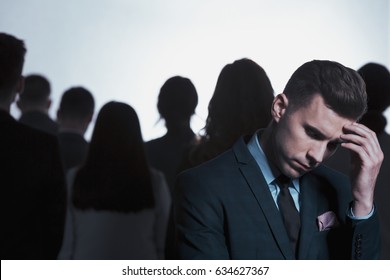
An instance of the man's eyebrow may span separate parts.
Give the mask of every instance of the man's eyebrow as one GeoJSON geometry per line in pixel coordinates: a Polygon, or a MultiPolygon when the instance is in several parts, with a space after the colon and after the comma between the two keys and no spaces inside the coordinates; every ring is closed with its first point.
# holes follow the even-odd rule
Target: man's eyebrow
{"type": "Polygon", "coordinates": [[[311,125],[307,124],[304,125],[305,130],[309,131],[314,134],[315,134],[316,138],[323,140],[327,139],[328,137],[315,127],[311,125]]]}
{"type": "MultiPolygon", "coordinates": [[[[314,134],[316,138],[320,140],[325,140],[330,138],[328,137],[323,133],[315,127],[309,124],[305,124],[304,127],[307,131],[309,131],[314,134]]],[[[337,144],[339,144],[343,143],[343,142],[340,138],[330,141],[337,144]]]]}

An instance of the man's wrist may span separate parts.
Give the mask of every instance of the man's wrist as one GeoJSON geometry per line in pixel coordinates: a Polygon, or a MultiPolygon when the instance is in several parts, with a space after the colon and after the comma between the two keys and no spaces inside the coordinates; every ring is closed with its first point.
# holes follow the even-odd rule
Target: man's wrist
{"type": "Polygon", "coordinates": [[[352,219],[357,220],[362,220],[370,218],[373,215],[375,208],[373,204],[362,206],[364,205],[358,205],[360,204],[355,201],[353,201],[350,205],[350,206],[347,212],[347,216],[352,219]]]}

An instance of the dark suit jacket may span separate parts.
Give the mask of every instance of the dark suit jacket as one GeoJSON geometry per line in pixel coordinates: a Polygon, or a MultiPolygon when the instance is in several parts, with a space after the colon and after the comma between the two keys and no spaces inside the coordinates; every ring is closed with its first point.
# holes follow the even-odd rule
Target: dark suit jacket
{"type": "Polygon", "coordinates": [[[66,200],[65,180],[56,137],[31,128],[17,122],[6,112],[0,110],[0,173],[1,195],[1,259],[55,259],[61,247],[64,227],[66,200]]]}
{"type": "MultiPolygon", "coordinates": [[[[294,259],[294,257],[285,228],[268,186],[255,160],[248,150],[245,142],[241,138],[231,149],[215,159],[179,175],[175,190],[174,207],[177,236],[177,249],[178,257],[184,259],[294,259]]],[[[303,176],[300,181],[301,217],[301,228],[298,259],[366,259],[377,258],[379,254],[379,225],[376,212],[370,219],[362,221],[354,221],[348,218],[346,214],[351,198],[348,177],[325,167],[321,167],[303,176]],[[316,217],[328,211],[334,211],[341,225],[326,231],[319,231],[316,217]]]]}
{"type": "Polygon", "coordinates": [[[45,132],[51,134],[56,135],[58,131],[58,124],[54,121],[46,114],[36,111],[38,112],[30,112],[23,114],[18,121],[26,125],[45,132]]]}
{"type": "Polygon", "coordinates": [[[155,168],[159,170],[164,173],[166,179],[171,193],[176,179],[176,176],[179,172],[180,165],[185,157],[189,147],[195,140],[195,135],[192,130],[189,129],[179,134],[168,133],[162,137],[155,139],[145,143],[145,148],[148,159],[150,164],[155,168]]]}
{"type": "Polygon", "coordinates": [[[64,167],[66,171],[74,167],[81,165],[84,161],[87,153],[88,147],[88,143],[82,135],[76,133],[66,132],[58,132],[58,138],[61,156],[62,158],[64,167]]]}

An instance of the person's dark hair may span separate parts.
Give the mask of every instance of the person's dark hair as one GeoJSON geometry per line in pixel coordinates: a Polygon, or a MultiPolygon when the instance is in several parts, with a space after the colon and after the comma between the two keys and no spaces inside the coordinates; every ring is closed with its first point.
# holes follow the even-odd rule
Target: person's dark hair
{"type": "Polygon", "coordinates": [[[366,87],[368,98],[368,110],[366,114],[364,114],[360,121],[361,123],[365,125],[378,134],[382,133],[385,129],[387,125],[387,120],[383,113],[390,105],[390,73],[388,69],[382,65],[375,63],[368,63],[359,69],[358,72],[362,77],[366,83],[366,87]]]}
{"type": "Polygon", "coordinates": [[[271,108],[274,97],[274,92],[270,81],[264,69],[250,59],[244,58],[227,65],[223,68],[219,75],[214,93],[209,103],[208,108],[209,112],[204,130],[204,134],[200,142],[189,151],[188,159],[184,161],[180,169],[183,170],[200,164],[217,156],[231,147],[240,136],[252,134],[259,128],[265,128],[271,120],[271,108]]]}
{"type": "Polygon", "coordinates": [[[264,69],[250,59],[244,58],[227,65],[223,68],[218,78],[214,93],[209,103],[208,109],[209,113],[206,121],[205,132],[207,138],[211,141],[222,141],[226,143],[225,148],[230,146],[242,135],[249,134],[253,134],[257,129],[266,127],[271,119],[271,107],[274,96],[274,92],[270,81],[264,69]]]}
{"type": "Polygon", "coordinates": [[[26,49],[23,41],[11,35],[4,33],[0,33],[0,100],[7,99],[13,92],[14,88],[22,74],[26,49]]]}
{"type": "Polygon", "coordinates": [[[130,106],[126,104],[118,102],[109,102],[102,107],[98,115],[90,143],[88,152],[85,164],[81,167],[77,173],[73,187],[73,203],[77,208],[126,212],[135,212],[154,206],[154,200],[150,172],[145,155],[142,136],[138,117],[134,109],[130,106]]]}
{"type": "Polygon", "coordinates": [[[357,71],[363,79],[366,85],[366,89],[368,97],[368,112],[373,110],[382,112],[386,110],[390,105],[390,73],[388,69],[384,66],[376,63],[367,63],[357,71]]]}
{"type": "Polygon", "coordinates": [[[193,84],[190,79],[183,77],[179,76],[175,76],[168,79],[163,85],[160,90],[157,107],[160,115],[165,121],[167,126],[171,126],[171,123],[175,123],[183,121],[189,121],[191,117],[195,112],[196,107],[198,103],[198,97],[197,92],[193,84]]]}
{"type": "Polygon", "coordinates": [[[326,104],[340,116],[357,120],[366,112],[367,106],[367,95],[364,81],[357,72],[336,62],[323,60],[313,60],[302,65],[295,71],[289,80],[283,92],[287,96],[289,103],[288,109],[293,111],[307,104],[314,95],[318,94],[322,96],[326,104]]]}
{"type": "Polygon", "coordinates": [[[62,96],[59,108],[60,113],[62,118],[75,119],[82,119],[87,117],[93,114],[95,104],[93,96],[90,91],[82,87],[72,87],[64,92],[62,96]]]}
{"type": "Polygon", "coordinates": [[[37,74],[32,74],[25,77],[24,84],[24,88],[23,92],[19,96],[19,101],[26,102],[30,104],[41,104],[46,102],[51,92],[51,88],[50,83],[47,78],[41,75],[37,74]]]}

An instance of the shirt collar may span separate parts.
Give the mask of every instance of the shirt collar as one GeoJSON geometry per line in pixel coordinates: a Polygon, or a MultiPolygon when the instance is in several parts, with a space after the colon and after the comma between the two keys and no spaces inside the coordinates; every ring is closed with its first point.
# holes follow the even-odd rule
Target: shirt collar
{"type": "MultiPolygon", "coordinates": [[[[261,135],[263,129],[260,129],[254,134],[248,143],[247,146],[250,152],[254,158],[261,170],[266,181],[269,186],[274,185],[276,177],[272,171],[270,164],[259,142],[259,138],[258,135],[261,135]]],[[[300,190],[299,182],[299,178],[297,178],[292,180],[293,185],[295,189],[299,192],[300,190]]]]}

